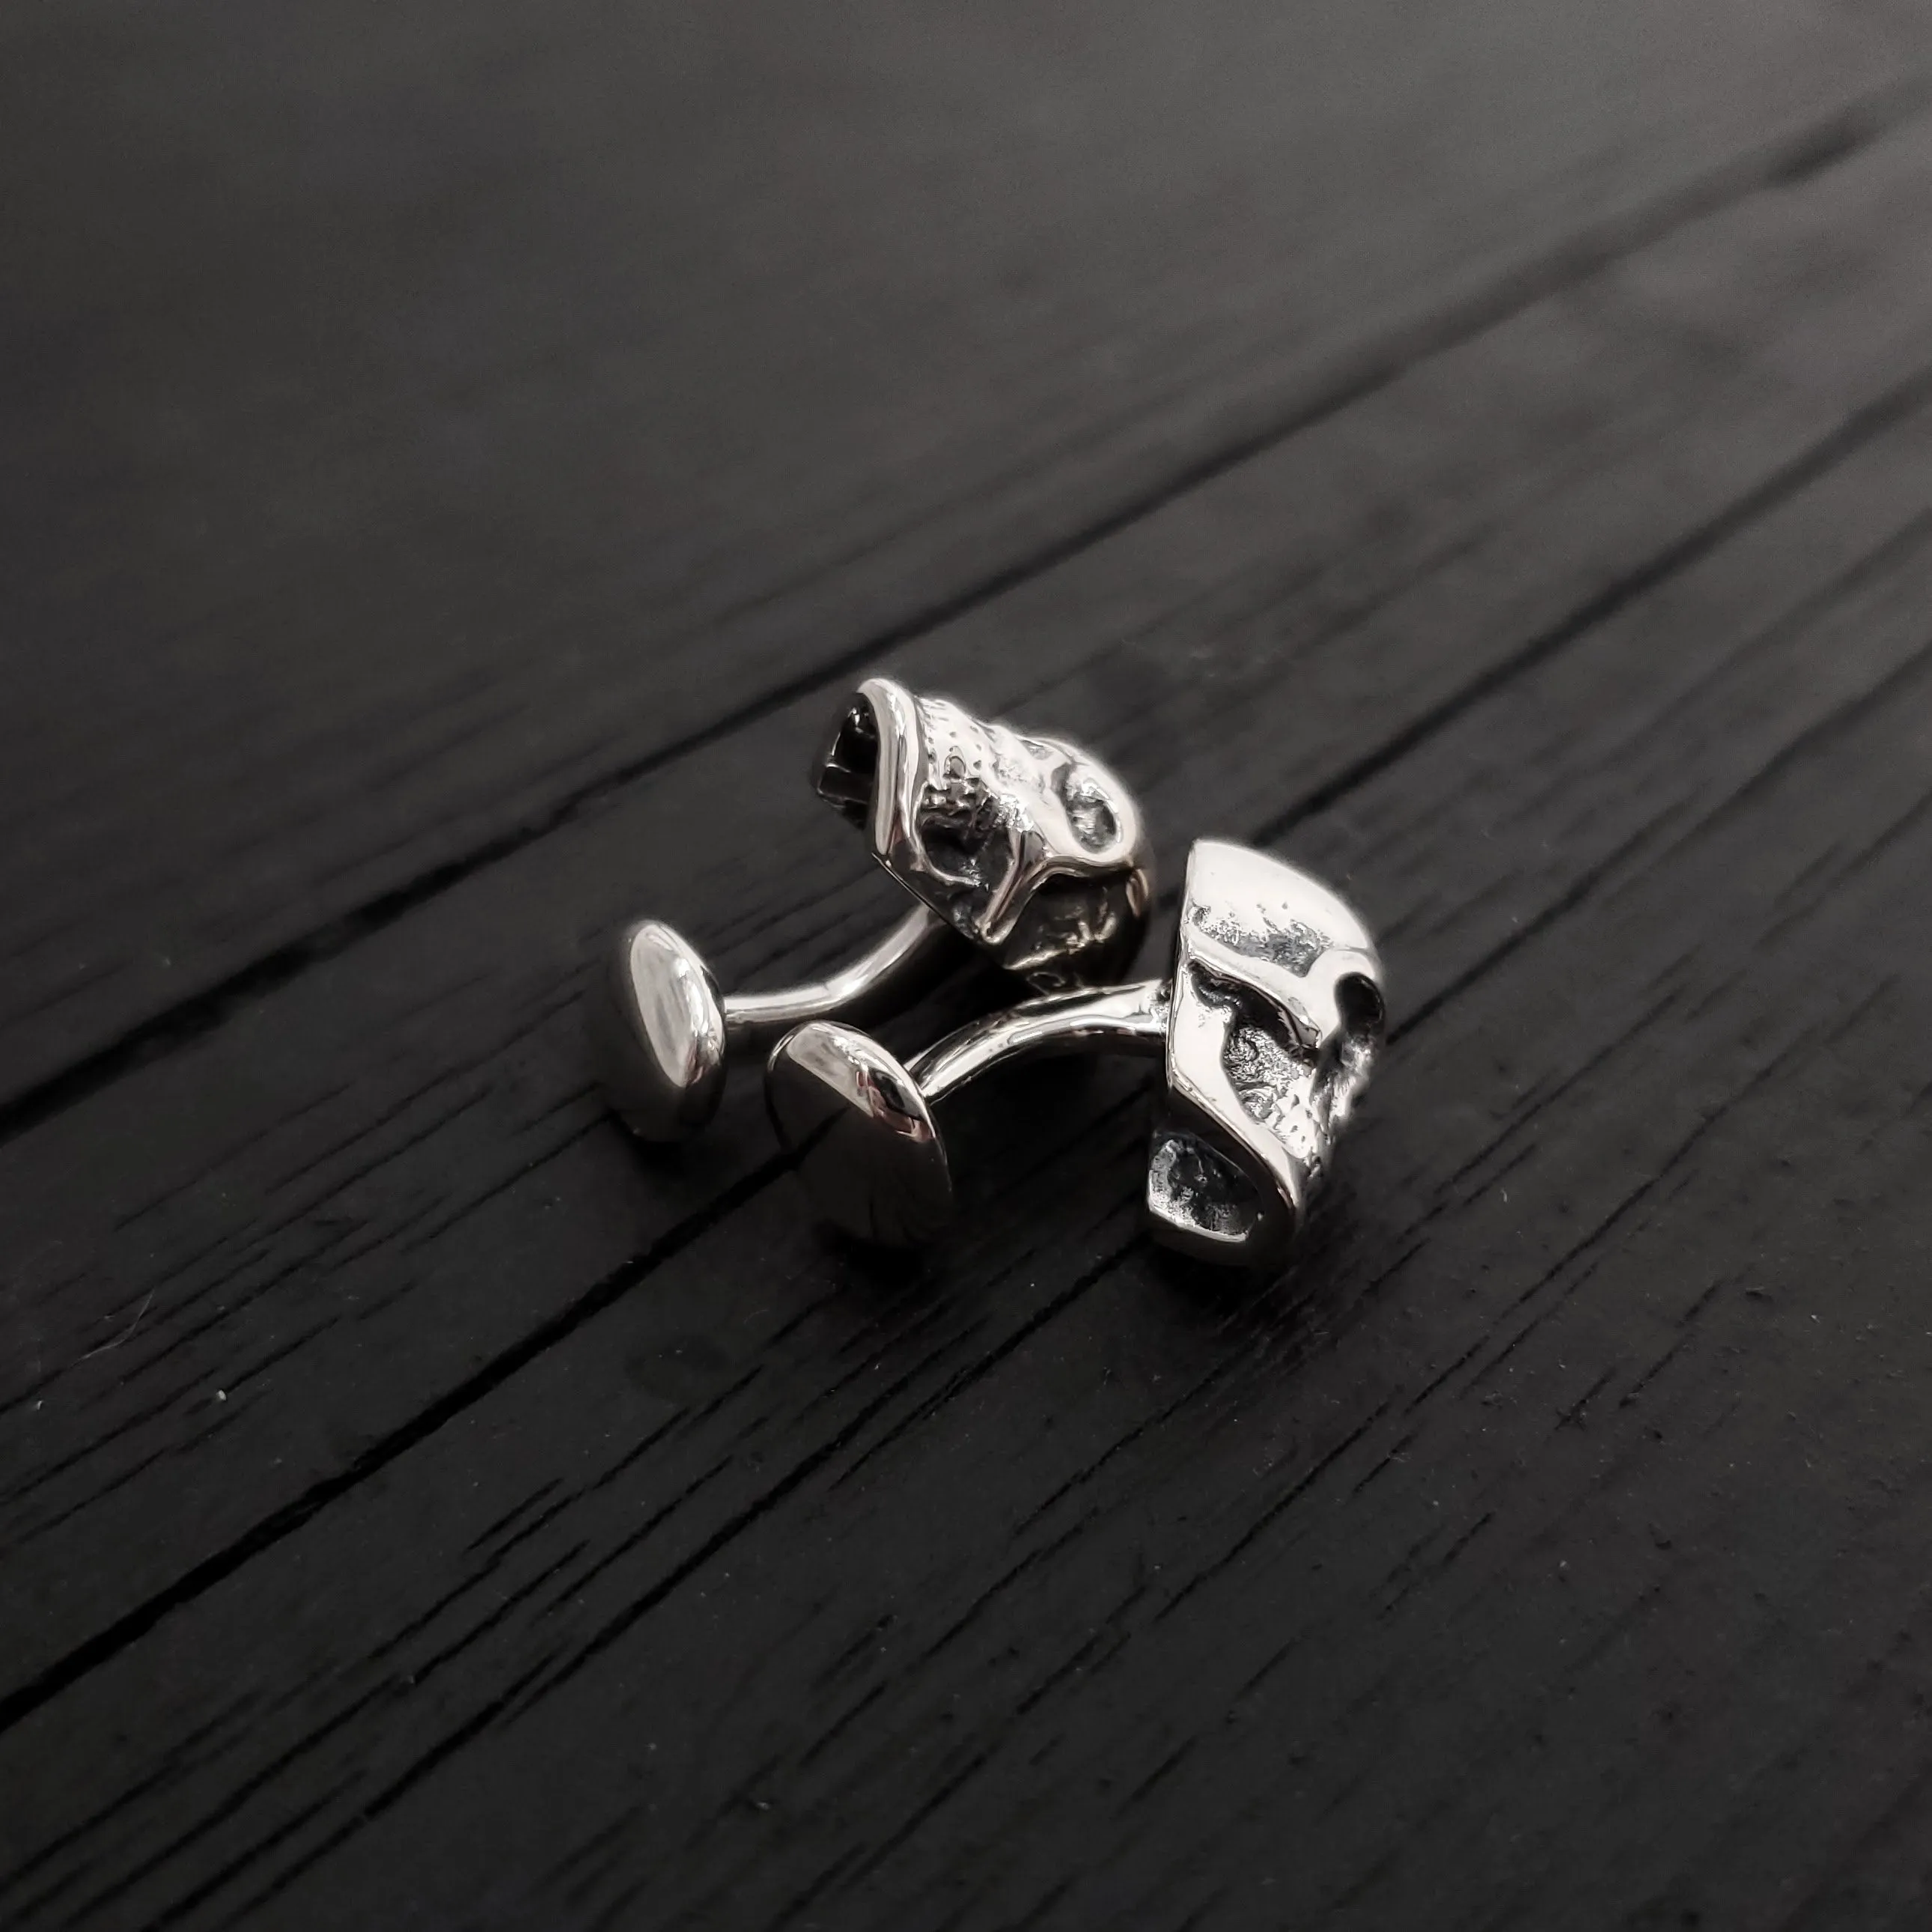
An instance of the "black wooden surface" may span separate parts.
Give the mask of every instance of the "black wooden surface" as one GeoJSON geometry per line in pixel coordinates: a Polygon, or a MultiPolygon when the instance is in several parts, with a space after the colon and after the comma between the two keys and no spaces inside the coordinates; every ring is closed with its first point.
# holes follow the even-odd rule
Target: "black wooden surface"
{"type": "MultiPolygon", "coordinates": [[[[1932,1904],[1932,22],[1912,7],[1764,0],[982,7],[66,2],[0,16],[0,622],[10,671],[0,723],[0,1924],[28,1927],[1922,1927],[1932,1904]],[[959,1122],[963,1232],[917,1268],[832,1249],[813,1232],[745,1080],[706,1139],[670,1158],[630,1146],[591,1090],[574,1010],[587,949],[638,911],[675,919],[734,982],[814,970],[874,932],[893,899],[802,776],[838,700],[871,666],[1088,741],[1136,788],[1172,883],[1197,834],[1267,843],[1345,884],[1384,940],[1395,1040],[1297,1264],[1280,1281],[1208,1280],[1160,1262],[1137,1226],[1144,1074],[1120,1066],[1014,1078],[959,1122]]],[[[889,1030],[911,1042],[962,1011],[956,988],[889,1030]]]]}

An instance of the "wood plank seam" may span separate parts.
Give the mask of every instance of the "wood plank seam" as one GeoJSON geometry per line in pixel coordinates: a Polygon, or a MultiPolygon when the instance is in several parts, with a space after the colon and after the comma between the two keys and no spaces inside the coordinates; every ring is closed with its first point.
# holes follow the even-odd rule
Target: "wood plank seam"
{"type": "MultiPolygon", "coordinates": [[[[646,1250],[611,1272],[562,1310],[338,1472],[265,1518],[250,1532],[196,1565],[174,1584],[125,1614],[0,1701],[0,1735],[87,1673],[396,1460],[575,1330],[778,1178],[784,1164],[776,1156],[747,1173],[703,1210],[675,1225],[646,1250]]],[[[1470,705],[1500,689],[1512,676],[1532,668],[1773,509],[1913,411],[1932,393],[1932,366],[1916,371],[1858,410],[1727,508],[1589,598],[1497,668],[1468,682],[1475,689],[1466,701],[1462,688],[1427,714],[1428,730],[1406,727],[1399,752],[1385,758],[1372,752],[1322,788],[1319,804],[1276,815],[1282,830],[1330,806],[1460,717],[1470,705]]],[[[1271,820],[1256,842],[1280,835],[1271,820]]],[[[1507,940],[1485,970],[1515,950],[1507,940]]]]}
{"type": "MultiPolygon", "coordinates": [[[[1869,1010],[1874,1000],[1870,998],[1861,1003],[1852,1018],[1806,1034],[1775,1056],[1772,1067],[1759,1067],[1747,1081],[1744,1091],[1759,1087],[1778,1066],[1788,1064],[1794,1052],[1807,1045],[1828,1044],[1832,1039],[1841,1035],[1856,1022],[1858,1013],[1869,1010]]],[[[1702,1135],[1730,1110],[1730,1102],[1714,1110],[1699,1123],[1694,1132],[1702,1135]]],[[[1576,1411],[1574,1403],[1571,1406],[1574,1427],[1576,1411]]],[[[1733,1102],[1740,1096],[1732,1096],[1733,1102]]]]}
{"type": "Polygon", "coordinates": [[[1915,73],[1649,203],[1612,217],[1465,300],[1421,319],[1353,357],[1258,428],[1190,460],[1154,484],[1002,568],[914,611],[682,738],[575,787],[551,806],[271,950],[121,1032],[98,1048],[0,1100],[1,1144],[134,1071],[216,1030],[235,1012],[349,950],[454,886],[586,816],[629,787],[753,724],[800,698],[839,682],[881,654],[962,616],[1058,567],[1185,496],[1394,383],[1417,364],[1466,343],[1540,301],[1693,224],[1760,194],[1797,185],[1846,162],[1925,111],[1928,79],[1915,73]]]}

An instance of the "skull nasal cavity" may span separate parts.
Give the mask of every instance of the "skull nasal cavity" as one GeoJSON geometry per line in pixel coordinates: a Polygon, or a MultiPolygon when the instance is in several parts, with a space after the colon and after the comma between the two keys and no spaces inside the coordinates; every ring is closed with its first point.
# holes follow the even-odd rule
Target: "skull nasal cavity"
{"type": "Polygon", "coordinates": [[[1011,830],[1000,802],[978,777],[954,758],[922,794],[915,821],[928,867],[937,875],[986,894],[1003,886],[1014,860],[1011,830]]]}
{"type": "Polygon", "coordinates": [[[1073,765],[1062,765],[1054,775],[1054,785],[1074,835],[1083,848],[1090,851],[1100,851],[1116,842],[1118,836],[1118,823],[1102,789],[1083,768],[1073,765]]]}

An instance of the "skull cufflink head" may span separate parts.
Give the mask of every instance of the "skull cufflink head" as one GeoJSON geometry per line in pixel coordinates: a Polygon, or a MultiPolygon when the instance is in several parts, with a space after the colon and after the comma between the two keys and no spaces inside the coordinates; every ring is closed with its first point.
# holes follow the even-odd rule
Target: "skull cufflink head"
{"type": "Polygon", "coordinates": [[[904,1064],[852,1026],[808,1023],[779,1042],[767,1069],[767,1096],[774,1122],[825,1219],[860,1238],[896,1246],[916,1246],[940,1234],[953,1216],[953,1184],[933,1107],[980,1073],[1019,1058],[1052,1054],[1129,1052],[1162,1059],[1164,1093],[1149,1152],[1146,1201],[1154,1238],[1198,1260],[1250,1267],[1276,1264],[1286,1252],[1330,1162],[1334,1139],[1371,1072],[1384,1033],[1383,974],[1372,942],[1354,913],[1324,885],[1279,860],[1231,843],[1203,840],[1192,849],[1170,980],[1036,998],[965,1027],[904,1064]]]}
{"type": "Polygon", "coordinates": [[[777,992],[723,995],[698,952],[669,926],[644,920],[620,933],[591,990],[590,1019],[610,1101],[634,1132],[648,1141],[676,1142],[698,1130],[717,1110],[730,1059],[765,1052],[794,1028],[813,1020],[874,1022],[908,1006],[958,962],[977,952],[1040,991],[1088,986],[1121,972],[1141,943],[1152,897],[1151,854],[1134,800],[1116,777],[1076,746],[980,720],[946,699],[917,696],[891,680],[874,677],[860,686],[814,770],[818,793],[868,836],[874,859],[920,903],[868,952],[825,980],[777,992]]]}
{"type": "Polygon", "coordinates": [[[916,696],[890,680],[874,678],[862,683],[820,760],[816,786],[820,795],[866,832],[874,858],[913,896],[1000,965],[1041,993],[1101,983],[1123,973],[1139,946],[1151,901],[1151,852],[1132,799],[1118,778],[1076,746],[980,720],[946,699],[916,696]]]}

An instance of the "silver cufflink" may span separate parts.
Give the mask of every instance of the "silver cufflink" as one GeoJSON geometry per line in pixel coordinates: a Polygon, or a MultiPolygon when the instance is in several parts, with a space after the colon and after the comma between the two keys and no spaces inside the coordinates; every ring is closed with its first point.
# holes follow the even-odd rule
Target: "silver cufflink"
{"type": "Polygon", "coordinates": [[[651,1142],[678,1141],[700,1129],[717,1110],[729,1060],[760,1053],[808,1022],[876,1022],[908,1006],[954,965],[976,951],[1039,992],[1087,987],[1119,975],[1140,944],[1153,893],[1150,850],[1134,801],[1116,777],[1077,746],[981,720],[946,699],[916,695],[892,680],[873,677],[860,685],[814,770],[818,793],[866,834],[874,859],[920,902],[876,946],[824,980],[776,992],[723,994],[696,949],[668,925],[646,920],[621,933],[592,986],[589,1011],[608,1096],[632,1131],[651,1142]]]}
{"type": "Polygon", "coordinates": [[[774,1122],[824,1218],[857,1237],[893,1246],[920,1246],[942,1232],[954,1214],[952,1178],[932,1108],[982,1072],[1024,1057],[1122,1052],[1160,1058],[1164,1084],[1147,1166],[1146,1204],[1154,1238],[1199,1260],[1246,1266],[1273,1265],[1285,1255],[1329,1166],[1334,1142],[1373,1067],[1385,1025],[1382,968],[1372,940],[1357,915],[1328,886],[1280,860],[1232,843],[1203,840],[1192,848],[1171,978],[1030,1000],[961,1029],[904,1064],[856,1027],[825,1020],[804,1024],[779,1042],[767,1068],[767,1097],[774,1122]]]}

